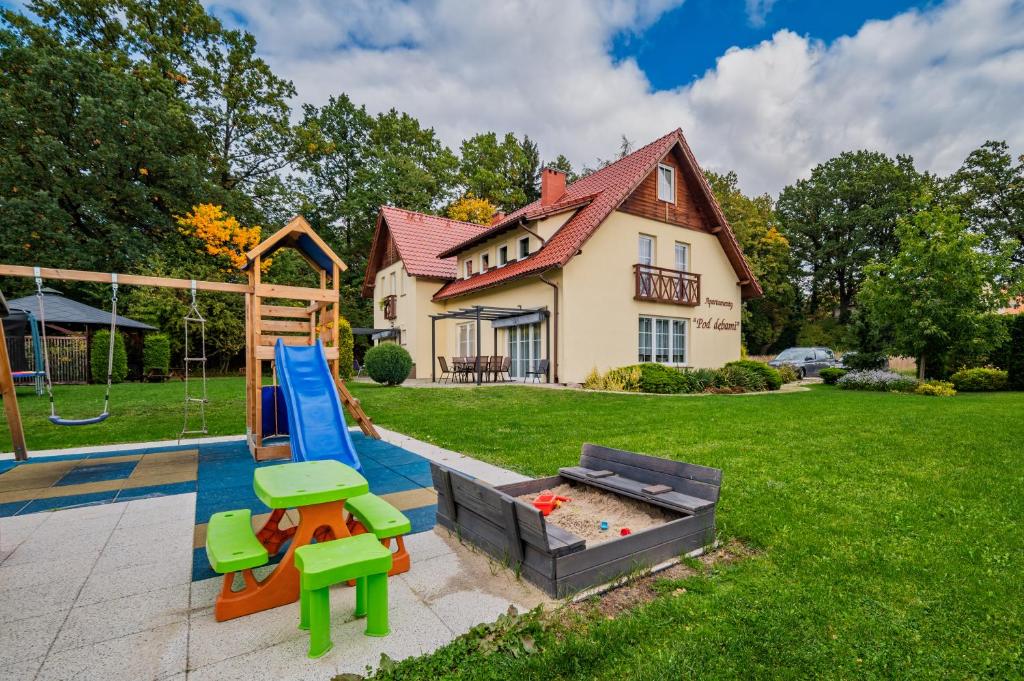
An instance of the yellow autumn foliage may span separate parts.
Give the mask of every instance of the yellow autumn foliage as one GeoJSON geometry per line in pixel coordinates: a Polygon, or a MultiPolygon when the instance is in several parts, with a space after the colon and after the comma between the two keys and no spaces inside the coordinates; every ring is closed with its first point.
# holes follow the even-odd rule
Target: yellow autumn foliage
{"type": "Polygon", "coordinates": [[[497,207],[488,200],[476,197],[470,192],[450,205],[447,211],[447,215],[450,219],[484,225],[490,224],[497,207]]]}
{"type": "MultiPolygon", "coordinates": [[[[193,207],[191,212],[183,216],[176,216],[180,231],[184,234],[195,237],[203,243],[206,253],[216,257],[223,257],[235,268],[242,268],[246,263],[246,253],[261,242],[261,226],[243,227],[237,219],[224,211],[222,206],[210,204],[200,204],[193,207]]],[[[264,268],[270,265],[269,259],[262,263],[264,268]]]]}

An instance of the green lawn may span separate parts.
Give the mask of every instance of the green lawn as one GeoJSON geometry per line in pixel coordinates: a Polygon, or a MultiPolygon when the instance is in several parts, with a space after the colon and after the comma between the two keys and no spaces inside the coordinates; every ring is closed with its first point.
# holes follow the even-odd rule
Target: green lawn
{"type": "MultiPolygon", "coordinates": [[[[45,449],[89,445],[175,439],[182,430],[184,383],[176,380],[161,384],[124,383],[113,386],[111,394],[111,417],[100,424],[74,427],[55,426],[48,421],[49,405],[46,396],[38,397],[28,388],[18,388],[18,400],[29,449],[45,449]]],[[[244,377],[209,379],[208,387],[207,423],[210,435],[226,435],[243,433],[245,428],[245,412],[244,377]]],[[[62,386],[53,387],[58,413],[64,418],[81,418],[94,416],[102,411],[104,385],[62,386]]],[[[0,422],[0,451],[10,451],[11,446],[6,419],[0,422]]],[[[193,420],[192,428],[198,428],[199,420],[193,420]]]]}
{"type": "MultiPolygon", "coordinates": [[[[353,389],[372,418],[381,425],[533,475],[545,475],[574,463],[585,440],[724,468],[718,527],[723,538],[738,538],[760,551],[757,556],[687,581],[685,594],[669,593],[625,616],[566,628],[530,631],[540,651],[530,655],[484,654],[470,639],[459,641],[429,657],[400,664],[383,675],[408,678],[770,678],[1024,678],[1024,393],[964,394],[945,399],[903,395],[846,392],[823,386],[808,392],[764,396],[652,397],[509,388],[471,390],[382,388],[357,383],[353,389]]],[[[104,425],[78,429],[58,428],[45,423],[46,399],[22,398],[31,447],[174,437],[180,427],[181,383],[160,386],[115,385],[114,416],[104,425]]],[[[241,379],[211,380],[211,433],[222,434],[243,430],[241,379]]],[[[65,388],[68,414],[81,415],[98,408],[101,389],[65,388]]]]}
{"type": "Polygon", "coordinates": [[[722,537],[737,537],[761,551],[759,556],[689,582],[686,594],[665,596],[627,616],[537,638],[541,652],[525,656],[485,655],[463,642],[390,672],[396,677],[535,678],[705,678],[768,677],[911,678],[1024,678],[1024,393],[964,394],[951,398],[848,392],[822,386],[808,392],[768,396],[648,397],[521,389],[441,390],[361,388],[357,391],[368,413],[381,425],[539,477],[574,463],[585,440],[725,469],[718,523],[722,537]]]}

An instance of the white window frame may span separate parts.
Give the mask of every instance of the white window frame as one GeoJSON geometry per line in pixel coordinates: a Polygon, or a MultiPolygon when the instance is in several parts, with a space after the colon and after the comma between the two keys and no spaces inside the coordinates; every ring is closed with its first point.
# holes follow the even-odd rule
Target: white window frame
{"type": "Polygon", "coordinates": [[[530,252],[530,236],[522,237],[518,240],[518,257],[520,260],[525,258],[529,256],[530,252]],[[525,243],[525,249],[523,248],[525,243]]]}
{"type": "Polygon", "coordinates": [[[638,234],[638,264],[651,267],[656,266],[657,258],[656,259],[657,245],[656,237],[646,234],[638,234]],[[650,249],[649,262],[644,262],[645,258],[643,244],[650,243],[650,249]]]}
{"type": "Polygon", "coordinates": [[[476,341],[475,322],[466,322],[458,325],[458,330],[456,338],[456,356],[465,357],[476,357],[476,351],[475,345],[476,341]]]}
{"type": "Polygon", "coordinates": [[[679,271],[689,272],[690,262],[690,245],[686,243],[677,241],[674,245],[675,268],[679,271]],[[682,263],[680,263],[680,253],[681,249],[683,253],[682,263]]]}
{"type": "Polygon", "coordinates": [[[397,292],[397,276],[396,272],[392,271],[389,277],[389,295],[395,296],[397,292]]]}
{"type": "Polygon", "coordinates": [[[659,164],[657,168],[657,197],[659,201],[663,201],[667,203],[676,204],[676,198],[675,168],[669,165],[663,164],[659,164]],[[669,175],[669,187],[667,188],[670,193],[670,198],[665,198],[662,189],[662,175],[663,171],[667,171],[669,175]]]}
{"type": "Polygon", "coordinates": [[[680,318],[664,317],[648,315],[640,315],[638,319],[637,355],[638,361],[658,363],[668,366],[681,367],[689,366],[688,344],[689,340],[689,320],[680,318]],[[662,338],[659,334],[661,328],[667,329],[667,345],[662,344],[662,338]],[[665,360],[659,360],[659,351],[663,348],[665,360]],[[682,340],[677,338],[681,330],[682,340]]]}
{"type": "Polygon", "coordinates": [[[497,248],[497,263],[498,267],[502,267],[508,263],[508,245],[502,245],[497,248]]]}

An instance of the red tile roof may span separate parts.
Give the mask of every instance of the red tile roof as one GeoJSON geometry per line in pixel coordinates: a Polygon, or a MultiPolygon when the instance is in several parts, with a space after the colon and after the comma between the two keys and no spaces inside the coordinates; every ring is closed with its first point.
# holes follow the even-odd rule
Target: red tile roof
{"type": "Polygon", "coordinates": [[[381,250],[387,247],[387,234],[390,233],[407,272],[413,276],[450,280],[456,277],[457,260],[453,257],[441,258],[439,254],[453,245],[466,240],[488,229],[484,226],[416,212],[389,206],[381,206],[363,287],[363,295],[369,297],[374,283],[381,250]]]}
{"type": "MultiPolygon", "coordinates": [[[[503,267],[483,272],[468,279],[457,279],[448,283],[434,296],[434,300],[442,300],[504,283],[566,264],[579,250],[600,225],[634,190],[653,170],[656,165],[678,144],[685,161],[699,180],[699,191],[703,194],[716,222],[721,226],[718,237],[743,286],[744,298],[761,296],[762,291],[742,253],[739,245],[681,131],[677,129],[615,162],[573,183],[556,205],[565,206],[583,202],[584,198],[593,197],[551,237],[540,250],[528,257],[503,267]]],[[[491,234],[543,210],[538,200],[510,214],[501,222],[486,231],[491,234]]]]}

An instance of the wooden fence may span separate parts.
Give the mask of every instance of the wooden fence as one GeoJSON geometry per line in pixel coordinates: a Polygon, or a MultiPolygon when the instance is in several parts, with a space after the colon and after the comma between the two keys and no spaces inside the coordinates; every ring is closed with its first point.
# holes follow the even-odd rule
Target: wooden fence
{"type": "MultiPolygon", "coordinates": [[[[60,336],[48,338],[51,379],[54,384],[87,383],[90,378],[90,371],[87,339],[82,336],[60,336]]],[[[32,336],[7,338],[7,347],[13,370],[36,370],[37,364],[34,356],[32,336]]]]}

